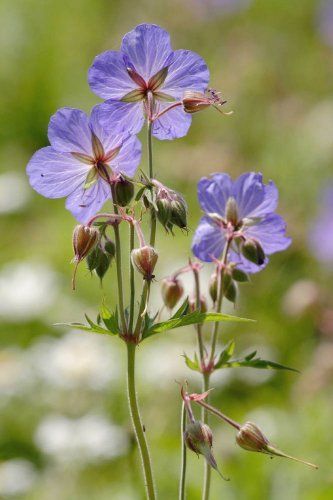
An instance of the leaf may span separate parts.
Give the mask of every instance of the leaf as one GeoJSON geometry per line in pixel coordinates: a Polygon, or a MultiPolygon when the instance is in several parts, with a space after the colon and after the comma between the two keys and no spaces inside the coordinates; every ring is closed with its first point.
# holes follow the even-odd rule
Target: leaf
{"type": "Polygon", "coordinates": [[[113,313],[109,310],[105,304],[102,304],[100,310],[100,315],[106,327],[110,333],[115,335],[120,333],[120,331],[118,321],[118,314],[117,310],[113,313]]]}
{"type": "Polygon", "coordinates": [[[235,346],[235,341],[231,340],[225,347],[220,354],[220,355],[217,362],[216,362],[214,366],[216,369],[222,367],[225,363],[229,361],[229,360],[233,354],[235,346]]]}
{"type": "Polygon", "coordinates": [[[209,312],[205,313],[201,313],[197,311],[192,313],[184,315],[180,317],[172,318],[168,320],[154,325],[148,330],[143,332],[143,338],[149,337],[155,334],[174,329],[180,327],[202,323],[211,322],[249,322],[254,320],[245,319],[221,313],[209,312]]]}
{"type": "Polygon", "coordinates": [[[145,185],[144,187],[140,188],[137,193],[135,197],[135,201],[139,201],[141,198],[146,189],[147,189],[145,185]]]}
{"type": "Polygon", "coordinates": [[[105,334],[110,335],[110,331],[96,324],[86,315],[86,318],[89,324],[89,326],[81,323],[76,322],[68,323],[57,323],[53,326],[68,326],[75,329],[92,333],[105,334]]]}
{"type": "Polygon", "coordinates": [[[174,319],[179,318],[183,316],[187,313],[189,308],[189,304],[188,297],[186,297],[186,298],[182,304],[179,308],[174,314],[171,318],[172,319],[174,319]]]}
{"type": "Polygon", "coordinates": [[[193,360],[191,360],[184,352],[183,357],[185,358],[185,362],[188,368],[192,369],[190,370],[201,372],[198,359],[196,353],[195,355],[195,359],[193,360]]]}
{"type": "Polygon", "coordinates": [[[264,360],[259,357],[253,359],[247,360],[246,358],[242,360],[232,360],[225,363],[224,367],[250,367],[260,369],[274,369],[287,370],[299,373],[299,370],[279,364],[275,362],[267,360],[264,360]]]}

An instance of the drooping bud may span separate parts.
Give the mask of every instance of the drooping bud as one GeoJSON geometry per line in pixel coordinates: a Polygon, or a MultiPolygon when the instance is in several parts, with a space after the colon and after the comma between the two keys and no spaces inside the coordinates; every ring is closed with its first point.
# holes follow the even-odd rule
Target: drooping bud
{"type": "Polygon", "coordinates": [[[231,196],[231,197],[228,198],[226,205],[225,213],[226,219],[229,222],[235,227],[237,226],[239,220],[238,209],[237,204],[235,198],[231,196]]]}
{"type": "Polygon", "coordinates": [[[214,304],[216,302],[218,293],[218,276],[216,272],[215,272],[211,275],[209,283],[209,290],[210,296],[214,304]]]}
{"type": "Polygon", "coordinates": [[[107,241],[99,245],[88,255],[87,260],[87,265],[90,272],[95,271],[98,277],[102,280],[108,270],[110,266],[111,262],[115,255],[115,245],[111,240],[107,240],[107,241]]]}
{"type": "MultiPolygon", "coordinates": [[[[189,298],[189,310],[191,313],[194,312],[198,310],[197,305],[197,301],[195,297],[193,296],[189,298]]],[[[201,295],[200,298],[200,312],[205,313],[208,311],[207,301],[204,295],[201,295]]]]}
{"type": "Polygon", "coordinates": [[[187,425],[184,434],[184,440],[187,447],[198,455],[203,455],[210,466],[214,469],[223,477],[217,468],[217,464],[214,456],[211,450],[212,446],[213,438],[212,432],[208,425],[200,421],[194,421],[187,425]]]}
{"type": "Polygon", "coordinates": [[[231,279],[228,286],[225,288],[223,288],[223,294],[230,302],[235,303],[237,298],[237,286],[235,282],[231,279]]]}
{"type": "Polygon", "coordinates": [[[114,189],[115,193],[116,203],[121,206],[124,207],[128,205],[132,199],[134,195],[134,187],[133,183],[121,175],[120,175],[116,181],[115,180],[114,189]]]}
{"type": "Polygon", "coordinates": [[[155,277],[153,273],[156,263],[158,259],[158,254],[154,248],[148,245],[146,245],[136,249],[132,249],[131,258],[133,264],[142,275],[145,280],[150,281],[155,277]]]}
{"type": "Polygon", "coordinates": [[[87,226],[80,224],[75,227],[73,233],[73,239],[74,261],[79,262],[83,260],[95,246],[97,244],[100,234],[97,228],[93,226],[87,226]]]}
{"type": "Polygon", "coordinates": [[[260,266],[260,265],[264,264],[265,260],[265,254],[261,245],[256,239],[252,238],[248,238],[242,242],[240,246],[243,256],[248,260],[260,266]]]}
{"type": "Polygon", "coordinates": [[[175,277],[169,277],[162,280],[161,290],[162,292],[162,296],[164,303],[169,309],[173,309],[184,293],[184,289],[179,279],[175,277]]]}
{"type": "Polygon", "coordinates": [[[239,446],[249,451],[260,452],[267,454],[271,456],[277,456],[290,459],[304,464],[313,468],[318,469],[316,465],[303,460],[286,454],[272,445],[256,424],[247,421],[244,425],[242,425],[236,436],[236,441],[239,446]]]}
{"type": "Polygon", "coordinates": [[[158,209],[157,215],[159,220],[164,227],[168,227],[167,226],[170,221],[172,212],[171,207],[171,201],[169,198],[157,195],[156,198],[156,205],[158,209]]]}

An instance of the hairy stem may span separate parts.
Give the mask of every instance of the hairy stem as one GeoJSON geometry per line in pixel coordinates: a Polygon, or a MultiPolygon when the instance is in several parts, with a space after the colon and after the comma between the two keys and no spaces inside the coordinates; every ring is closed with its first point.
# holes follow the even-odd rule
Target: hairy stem
{"type": "MultiPolygon", "coordinates": [[[[127,332],[127,328],[124,310],[123,288],[122,265],[121,247],[119,229],[118,223],[113,225],[115,238],[116,255],[115,255],[117,274],[118,296],[119,312],[121,321],[122,331],[123,334],[127,332]]],[[[116,204],[117,202],[114,188],[112,185],[111,189],[114,206],[114,211],[117,216],[118,214],[118,208],[116,204]]]]}
{"type": "Polygon", "coordinates": [[[134,313],[135,299],[135,284],[134,267],[131,258],[131,253],[134,248],[134,242],[135,230],[133,224],[130,224],[130,244],[129,263],[130,292],[130,299],[129,322],[129,333],[132,334],[133,332],[134,313]]]}
{"type": "MultiPolygon", "coordinates": [[[[152,122],[148,120],[147,133],[147,140],[148,162],[148,171],[150,180],[153,179],[154,174],[153,169],[153,162],[152,139],[152,122]]],[[[150,209],[151,218],[150,225],[150,245],[153,246],[155,245],[156,233],[156,223],[157,223],[155,210],[152,206],[150,209]]]]}
{"type": "Polygon", "coordinates": [[[187,457],[187,453],[184,436],[186,425],[186,408],[184,402],[182,406],[181,421],[181,441],[182,445],[181,466],[180,476],[179,491],[179,500],[185,500],[186,475],[187,457]]]}
{"type": "MultiPolygon", "coordinates": [[[[203,488],[202,499],[204,500],[208,500],[209,498],[210,493],[211,475],[211,467],[206,460],[204,463],[204,477],[203,488]]],[[[203,376],[203,392],[205,392],[209,390],[209,383],[210,377],[209,373],[204,373],[203,376]]],[[[208,413],[206,408],[202,406],[202,419],[205,424],[208,424],[208,413]]]]}
{"type": "Polygon", "coordinates": [[[150,500],[155,500],[156,498],[155,490],[152,472],[151,462],[147,443],[139,411],[135,383],[135,363],[136,345],[132,343],[127,343],[127,383],[129,407],[136,438],[139,447],[143,468],[147,498],[150,500]]]}

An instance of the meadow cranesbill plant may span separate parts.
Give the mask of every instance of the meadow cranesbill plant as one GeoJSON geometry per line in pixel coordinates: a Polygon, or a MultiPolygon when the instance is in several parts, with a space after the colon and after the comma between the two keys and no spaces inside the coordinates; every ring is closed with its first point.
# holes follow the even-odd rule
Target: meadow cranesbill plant
{"type": "MultiPolygon", "coordinates": [[[[153,164],[153,136],[159,139],[171,139],[184,136],[190,126],[192,114],[208,107],[220,108],[225,102],[215,90],[207,89],[209,74],[205,62],[196,53],[186,50],[172,50],[168,33],[158,26],[142,24],[126,35],[119,52],[109,51],[97,56],[89,72],[89,85],[105,102],[93,108],[90,118],[78,109],[62,108],[51,118],[48,134],[51,145],[36,152],[26,168],[32,188],[48,198],[67,197],[66,205],[79,223],[73,231],[74,271],[73,286],[77,266],[84,261],[91,273],[102,280],[115,259],[117,279],[118,304],[109,309],[103,301],[95,321],[86,316],[87,323],[70,323],[71,328],[120,338],[127,347],[127,388],[130,414],[142,462],[147,498],[151,500],[157,498],[146,434],[141,419],[137,397],[135,369],[137,346],[149,337],[183,326],[196,325],[200,356],[193,361],[186,357],[187,365],[202,373],[206,393],[209,386],[209,377],[214,370],[226,366],[284,367],[252,356],[239,360],[231,360],[232,345],[227,346],[217,359],[215,351],[219,323],[228,321],[243,322],[248,320],[221,313],[222,296],[235,300],[235,281],[246,281],[246,271],[253,272],[262,268],[267,262],[266,256],[290,245],[282,219],[274,213],[277,202],[277,191],[272,182],[265,187],[259,174],[246,174],[233,183],[226,174],[218,174],[199,183],[199,196],[205,215],[194,237],[193,252],[198,258],[215,264],[211,288],[213,307],[208,310],[200,288],[201,263],[193,261],[161,282],[168,318],[160,322],[160,311],[150,311],[150,292],[160,257],[155,247],[157,225],[158,221],[166,233],[173,233],[175,227],[187,231],[187,205],[184,196],[155,178],[153,164]],[[146,124],[148,168],[133,180],[141,158],[141,145],[135,134],[146,124]],[[194,299],[187,299],[174,311],[184,292],[180,275],[191,271],[195,277],[194,299]],[[210,321],[214,326],[211,352],[203,344],[202,327],[210,321]],[[119,225],[128,226],[129,250],[125,264],[122,251],[124,242],[120,236],[119,225]],[[149,236],[143,234],[142,221],[149,214],[149,236]],[[112,201],[111,210],[99,212],[107,200],[112,201]],[[142,283],[138,292],[138,278],[142,283]],[[128,270],[128,280],[123,278],[128,270]]],[[[183,393],[184,406],[182,419],[186,442],[183,446],[180,498],[185,495],[184,445],[207,458],[203,496],[207,500],[209,495],[210,467],[217,468],[212,451],[212,435],[207,423],[207,407],[201,421],[195,421],[190,405],[191,398],[183,393]],[[191,420],[186,430],[186,411],[191,420]]]]}

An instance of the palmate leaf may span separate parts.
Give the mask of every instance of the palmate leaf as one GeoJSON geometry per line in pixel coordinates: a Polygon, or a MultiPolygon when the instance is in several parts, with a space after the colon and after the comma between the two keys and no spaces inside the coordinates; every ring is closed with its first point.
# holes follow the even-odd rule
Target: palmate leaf
{"type": "Polygon", "coordinates": [[[118,313],[117,308],[113,314],[104,303],[101,307],[100,310],[100,316],[104,324],[111,334],[115,335],[120,333],[119,325],[118,320],[118,313]]]}
{"type": "Polygon", "coordinates": [[[233,354],[235,346],[235,344],[234,340],[231,340],[225,347],[222,351],[217,361],[214,365],[216,369],[225,366],[225,363],[227,363],[233,354]]]}
{"type": "Polygon", "coordinates": [[[154,324],[151,328],[143,331],[142,339],[144,339],[156,334],[166,331],[185,326],[193,325],[201,323],[214,322],[247,322],[254,321],[247,319],[220,313],[211,312],[203,313],[196,311],[189,314],[184,314],[177,317],[173,317],[166,321],[154,324]]]}
{"type": "Polygon", "coordinates": [[[97,321],[102,320],[106,328],[102,327],[99,323],[95,323],[86,315],[85,315],[88,325],[83,324],[78,322],[66,323],[58,323],[54,326],[68,326],[75,329],[82,331],[106,335],[115,335],[119,334],[119,331],[117,315],[117,310],[115,313],[111,313],[106,307],[107,306],[102,305],[97,321]]]}
{"type": "Polygon", "coordinates": [[[194,359],[195,360],[191,360],[184,352],[183,357],[185,358],[185,362],[188,368],[192,369],[190,370],[201,372],[199,361],[196,353],[195,352],[194,359]]]}

